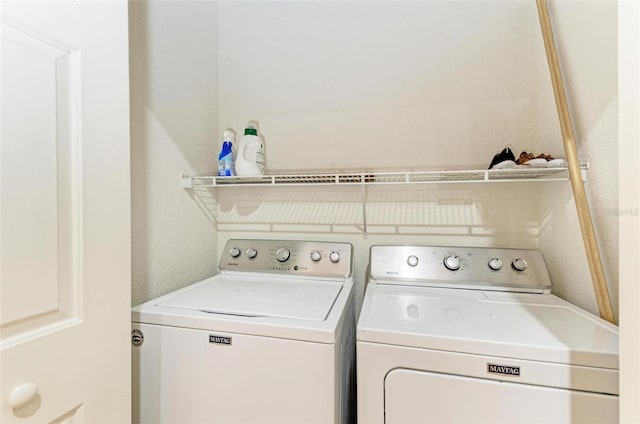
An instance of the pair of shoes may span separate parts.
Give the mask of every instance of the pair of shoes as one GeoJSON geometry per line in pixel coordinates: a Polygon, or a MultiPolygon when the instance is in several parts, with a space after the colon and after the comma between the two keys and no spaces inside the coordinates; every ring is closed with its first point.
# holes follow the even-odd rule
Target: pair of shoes
{"type": "Polygon", "coordinates": [[[522,151],[515,163],[519,164],[517,165],[524,165],[524,164],[533,160],[536,159],[535,155],[532,153],[527,153],[526,151],[522,151]]]}
{"type": "Polygon", "coordinates": [[[493,157],[493,158],[488,169],[493,169],[493,168],[497,169],[504,168],[512,168],[516,167],[516,161],[512,151],[507,147],[493,157]]]}
{"type": "Polygon", "coordinates": [[[543,153],[537,156],[532,153],[528,153],[525,151],[523,151],[518,158],[516,162],[517,164],[522,165],[526,164],[533,166],[545,166],[548,161],[554,160],[553,156],[543,153]]]}
{"type": "Polygon", "coordinates": [[[532,153],[528,153],[524,150],[520,155],[516,162],[519,165],[525,165],[535,167],[561,167],[566,166],[566,161],[563,159],[554,159],[554,157],[548,154],[541,154],[536,156],[532,153]]]}

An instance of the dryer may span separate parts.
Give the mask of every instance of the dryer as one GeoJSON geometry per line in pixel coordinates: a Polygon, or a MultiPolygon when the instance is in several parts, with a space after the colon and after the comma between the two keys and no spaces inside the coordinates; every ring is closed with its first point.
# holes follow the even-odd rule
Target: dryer
{"type": "Polygon", "coordinates": [[[355,322],[353,304],[353,263],[352,246],[346,243],[270,240],[246,240],[232,239],[227,242],[220,260],[220,274],[140,305],[132,309],[133,421],[153,423],[175,422],[186,423],[344,423],[354,420],[355,364],[355,322]]]}
{"type": "Polygon", "coordinates": [[[426,246],[373,246],[370,251],[368,282],[357,327],[357,353],[358,423],[588,423],[613,423],[618,421],[618,331],[617,327],[551,294],[551,284],[542,254],[535,250],[426,246]]]}

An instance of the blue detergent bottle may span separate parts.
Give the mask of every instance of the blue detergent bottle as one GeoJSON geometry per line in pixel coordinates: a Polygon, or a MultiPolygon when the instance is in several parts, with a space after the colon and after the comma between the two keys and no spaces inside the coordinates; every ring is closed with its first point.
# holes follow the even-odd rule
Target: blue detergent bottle
{"type": "Polygon", "coordinates": [[[226,130],[223,134],[223,144],[219,156],[219,167],[218,176],[235,176],[235,168],[233,152],[232,146],[235,138],[235,134],[231,130],[226,130]]]}

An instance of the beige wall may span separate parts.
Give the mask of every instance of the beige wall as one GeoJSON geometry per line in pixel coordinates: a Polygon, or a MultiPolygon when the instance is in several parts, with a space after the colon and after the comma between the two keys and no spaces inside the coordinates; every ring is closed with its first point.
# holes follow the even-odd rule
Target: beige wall
{"type": "Polygon", "coordinates": [[[536,111],[553,108],[553,99],[548,90],[542,97],[536,82],[541,78],[548,80],[546,69],[538,66],[538,56],[543,55],[533,2],[424,1],[420,2],[221,2],[219,14],[219,116],[221,124],[241,130],[247,119],[259,119],[267,144],[267,164],[270,170],[363,168],[486,167],[494,153],[507,146],[520,150],[561,152],[561,146],[552,139],[540,139],[536,111]]]}
{"type": "MultiPolygon", "coordinates": [[[[534,2],[222,2],[219,11],[219,124],[241,132],[246,120],[259,119],[266,141],[268,170],[427,168],[485,168],[495,152],[509,145],[517,154],[523,150],[563,156],[562,140],[534,2]]],[[[376,236],[364,240],[351,221],[359,222],[359,193],[336,193],[346,198],[337,206],[306,189],[308,210],[295,201],[305,196],[293,190],[218,193],[222,201],[219,247],[228,237],[279,237],[291,229],[285,223],[297,223],[294,235],[304,238],[332,238],[351,233],[363,272],[370,243],[402,243],[492,245],[541,249],[547,258],[557,294],[593,312],[597,310],[569,183],[534,184],[461,185],[369,189],[368,231],[376,236]],[[352,211],[329,218],[331,207],[352,211]],[[313,213],[319,209],[326,210],[324,222],[313,213]],[[324,228],[331,220],[346,227],[324,228]]],[[[612,2],[553,2],[551,8],[581,159],[590,163],[587,188],[614,306],[617,299],[617,123],[616,4],[612,2]]]]}
{"type": "Polygon", "coordinates": [[[217,147],[217,69],[216,64],[217,34],[216,28],[217,4],[212,2],[159,2],[135,1],[130,3],[130,77],[131,111],[132,214],[132,303],[136,304],[196,281],[214,273],[217,265],[216,232],[185,190],[181,186],[179,177],[183,173],[205,173],[211,170],[217,147]]]}
{"type": "MultiPolygon", "coordinates": [[[[134,176],[134,300],[145,300],[215,271],[216,251],[230,237],[284,237],[349,240],[356,244],[361,281],[370,243],[401,243],[493,245],[542,249],[548,260],[556,293],[593,312],[597,312],[569,183],[422,186],[369,189],[367,209],[370,237],[362,239],[359,191],[227,189],[202,193],[214,212],[217,226],[209,225],[199,207],[179,185],[179,173],[215,172],[219,133],[229,126],[241,133],[246,120],[257,119],[266,138],[268,171],[309,169],[486,167],[494,153],[503,148],[564,155],[534,2],[416,2],[132,2],[132,133],[134,176]]],[[[587,188],[613,301],[617,295],[617,214],[616,4],[612,2],[553,2],[551,10],[582,160],[591,164],[587,188]]]]}

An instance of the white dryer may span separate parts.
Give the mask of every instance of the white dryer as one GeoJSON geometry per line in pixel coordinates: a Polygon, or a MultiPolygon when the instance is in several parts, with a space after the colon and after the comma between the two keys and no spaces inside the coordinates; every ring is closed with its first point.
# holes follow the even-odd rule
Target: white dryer
{"type": "Polygon", "coordinates": [[[551,294],[551,282],[541,253],[533,250],[412,246],[373,246],[370,251],[369,278],[357,327],[357,357],[358,423],[614,423],[618,421],[618,331],[617,327],[551,294]]]}
{"type": "Polygon", "coordinates": [[[347,423],[355,417],[355,322],[353,304],[353,274],[352,245],[345,243],[262,240],[228,240],[220,261],[220,274],[132,308],[133,422],[155,423],[347,423]]]}

